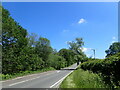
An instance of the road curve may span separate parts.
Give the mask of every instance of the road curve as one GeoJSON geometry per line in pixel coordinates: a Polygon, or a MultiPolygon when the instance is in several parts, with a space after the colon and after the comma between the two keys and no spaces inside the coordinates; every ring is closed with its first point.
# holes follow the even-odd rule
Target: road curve
{"type": "Polygon", "coordinates": [[[34,74],[26,76],[16,78],[16,79],[4,81],[2,82],[2,86],[3,90],[5,89],[3,88],[58,88],[58,87],[60,83],[66,76],[77,68],[77,64],[73,64],[73,65],[67,68],[65,68],[61,70],[57,70],[45,72],[37,74],[34,74]]]}

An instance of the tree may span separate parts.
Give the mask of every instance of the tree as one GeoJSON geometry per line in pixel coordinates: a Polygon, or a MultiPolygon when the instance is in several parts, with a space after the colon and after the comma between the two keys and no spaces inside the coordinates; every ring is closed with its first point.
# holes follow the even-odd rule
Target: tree
{"type": "Polygon", "coordinates": [[[53,49],[52,53],[55,54],[57,54],[58,53],[56,49],[53,49]]]}
{"type": "Polygon", "coordinates": [[[49,64],[50,66],[55,68],[56,69],[60,69],[66,66],[66,60],[61,56],[59,56],[55,54],[50,54],[49,57],[49,64]]]}
{"type": "Polygon", "coordinates": [[[120,52],[120,42],[115,42],[111,45],[110,45],[109,49],[105,51],[107,55],[105,56],[107,57],[115,54],[119,52],[120,52]]]}
{"type": "Polygon", "coordinates": [[[28,46],[33,47],[35,47],[36,43],[38,39],[38,35],[34,33],[29,34],[27,35],[28,41],[28,46]]]}
{"type": "Polygon", "coordinates": [[[58,52],[59,54],[59,55],[63,57],[63,59],[64,57],[67,63],[67,67],[68,66],[72,64],[75,63],[75,59],[74,58],[75,54],[72,50],[66,49],[62,49],[58,52]]]}
{"type": "Polygon", "coordinates": [[[0,8],[2,8],[2,67],[3,65],[2,72],[3,74],[15,72],[17,72],[17,67],[16,67],[20,61],[18,58],[22,49],[26,46],[27,46],[27,39],[26,37],[27,33],[26,29],[22,28],[10,15],[9,11],[8,11],[2,7],[1,6],[0,8]]]}
{"type": "Polygon", "coordinates": [[[41,56],[42,59],[45,63],[45,67],[48,66],[48,57],[51,52],[52,54],[52,47],[50,45],[50,41],[46,38],[41,37],[40,36],[39,41],[38,40],[35,48],[36,51],[40,58],[41,56]]]}
{"type": "Polygon", "coordinates": [[[77,41],[68,42],[69,46],[69,49],[72,50],[77,54],[81,54],[82,50],[81,49],[84,44],[83,39],[81,38],[76,38],[75,40],[77,41]]]}
{"type": "Polygon", "coordinates": [[[75,41],[69,42],[68,41],[69,47],[69,49],[75,52],[75,58],[78,65],[80,60],[81,62],[85,60],[82,59],[85,59],[86,55],[85,56],[84,51],[83,53],[81,49],[84,44],[83,39],[81,38],[76,38],[75,41]]]}

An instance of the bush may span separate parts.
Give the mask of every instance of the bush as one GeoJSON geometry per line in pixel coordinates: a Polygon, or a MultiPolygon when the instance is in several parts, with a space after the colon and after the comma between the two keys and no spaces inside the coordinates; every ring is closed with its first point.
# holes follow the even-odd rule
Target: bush
{"type": "Polygon", "coordinates": [[[103,75],[103,79],[106,83],[107,84],[108,84],[112,87],[120,87],[120,53],[117,54],[112,56],[111,56],[105,59],[103,59],[97,60],[99,59],[95,60],[90,60],[81,64],[81,68],[85,70],[90,70],[94,72],[95,73],[101,73],[102,77],[103,75]]]}

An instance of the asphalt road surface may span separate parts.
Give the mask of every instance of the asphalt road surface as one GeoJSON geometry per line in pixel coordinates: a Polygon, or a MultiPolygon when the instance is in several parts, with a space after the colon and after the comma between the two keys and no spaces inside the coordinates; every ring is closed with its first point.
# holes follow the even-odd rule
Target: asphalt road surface
{"type": "Polygon", "coordinates": [[[37,74],[27,75],[28,76],[19,77],[15,79],[4,81],[2,83],[2,88],[58,88],[60,83],[61,83],[63,79],[77,68],[77,64],[73,64],[73,65],[67,68],[65,68],[61,70],[57,70],[45,72],[37,74]]]}

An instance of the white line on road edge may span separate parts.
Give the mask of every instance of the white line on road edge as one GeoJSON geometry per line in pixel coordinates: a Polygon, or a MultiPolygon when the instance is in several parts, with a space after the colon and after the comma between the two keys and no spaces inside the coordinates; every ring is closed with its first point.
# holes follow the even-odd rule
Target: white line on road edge
{"type": "Polygon", "coordinates": [[[44,72],[42,72],[34,74],[26,75],[19,77],[17,77],[13,79],[3,81],[0,81],[0,83],[3,82],[2,83],[14,80],[21,79],[25,77],[33,76],[45,73],[50,72],[48,71],[44,72]]]}
{"type": "Polygon", "coordinates": [[[34,78],[23,81],[11,84],[8,86],[12,86],[18,84],[25,82],[32,80],[39,78],[40,78],[40,76],[35,78],[34,78]]]}
{"type": "Polygon", "coordinates": [[[5,82],[13,80],[21,79],[25,77],[37,75],[38,74],[30,74],[32,75],[27,75],[19,77],[18,77],[14,79],[9,80],[1,81],[2,83],[5,82]]]}
{"type": "Polygon", "coordinates": [[[59,86],[57,84],[59,83],[60,84],[69,74],[73,72],[72,70],[70,73],[69,73],[64,77],[49,87],[51,88],[55,86],[55,85],[59,86]]]}
{"type": "MultiPolygon", "coordinates": [[[[50,88],[53,88],[55,85],[57,85],[56,87],[70,74],[75,70],[72,71],[69,73],[67,75],[58,81],[57,82],[50,86],[50,88]],[[58,83],[59,83],[59,84],[58,83]],[[57,84],[58,84],[58,85],[57,84]]],[[[81,63],[75,69],[80,65],[81,63]]]]}
{"type": "MultiPolygon", "coordinates": [[[[30,79],[23,81],[15,83],[9,85],[7,86],[12,86],[18,84],[29,81],[36,79],[41,77],[42,76],[38,76],[38,77],[30,79]]],[[[47,74],[45,75],[49,75],[51,74],[47,74]]],[[[43,73],[45,73],[44,71],[43,73]]],[[[37,75],[37,74],[36,73],[36,75],[37,75]]],[[[31,74],[31,76],[32,76],[32,75],[31,74]]]]}

